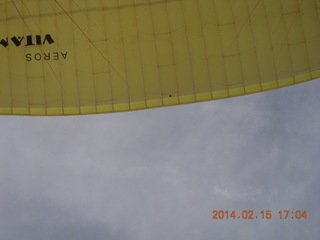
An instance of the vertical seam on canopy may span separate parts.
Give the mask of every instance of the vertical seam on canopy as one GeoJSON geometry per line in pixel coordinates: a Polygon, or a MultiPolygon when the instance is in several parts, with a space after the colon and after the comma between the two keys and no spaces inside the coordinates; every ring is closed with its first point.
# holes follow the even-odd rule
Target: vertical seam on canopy
{"type": "MultiPolygon", "coordinates": [[[[43,94],[45,103],[44,105],[45,113],[47,116],[47,93],[46,89],[47,89],[46,79],[44,63],[43,61],[41,64],[42,69],[43,81],[43,86],[44,92],[43,94]]],[[[41,5],[39,4],[37,9],[39,14],[40,15],[41,11],[41,5]]],[[[39,18],[39,24],[41,28],[41,24],[43,24],[43,20],[42,22],[40,17],[39,18]]],[[[24,3],[25,7],[27,6],[24,3]]]]}
{"type": "MultiPolygon", "coordinates": [[[[141,50],[142,46],[141,45],[141,41],[138,40],[142,37],[140,37],[139,24],[137,14],[137,8],[135,8],[134,12],[134,16],[137,29],[138,46],[139,58],[141,74],[141,79],[143,87],[143,100],[145,103],[146,105],[146,89],[145,80],[144,69],[142,63],[142,55],[141,50]]],[[[133,1],[134,3],[135,5],[135,1],[133,1]]],[[[139,99],[138,101],[140,101],[139,99]]]]}
{"type": "Polygon", "coordinates": [[[180,100],[179,96],[180,96],[179,86],[177,78],[176,60],[176,58],[174,48],[174,43],[172,35],[172,25],[170,19],[169,11],[168,7],[168,3],[166,1],[165,6],[166,12],[168,24],[170,39],[171,46],[171,50],[173,61],[173,69],[175,82],[176,92],[178,98],[178,102],[180,105],[180,100]]]}
{"type": "MultiPolygon", "coordinates": [[[[60,87],[61,104],[62,105],[56,108],[61,108],[62,111],[64,104],[64,98],[63,94],[64,90],[61,76],[61,72],[60,63],[58,66],[58,73],[55,72],[53,67],[52,66],[49,61],[46,61],[46,62],[50,69],[53,74],[53,75],[60,87]]],[[[51,21],[55,24],[53,24],[55,27],[55,32],[57,36],[59,32],[58,29],[58,25],[57,21],[58,15],[56,14],[53,15],[54,19],[52,20],[51,21]]],[[[44,13],[43,15],[39,15],[39,19],[40,17],[44,17],[46,16],[44,13]]],[[[56,43],[58,47],[60,41],[57,41],[56,43]]],[[[48,114],[48,110],[46,106],[46,111],[48,114]]],[[[54,4],[55,7],[58,5],[54,4]]],[[[42,50],[41,48],[40,51],[42,50]]],[[[59,37],[58,38],[59,40],[59,37]]],[[[59,50],[59,47],[58,48],[59,50]]]]}
{"type": "MultiPolygon", "coordinates": [[[[229,95],[228,86],[228,80],[227,75],[226,64],[224,60],[224,57],[223,44],[221,32],[220,25],[219,27],[220,23],[218,13],[215,1],[212,1],[213,7],[215,13],[217,25],[217,30],[219,37],[219,39],[221,47],[221,60],[223,64],[224,75],[225,81],[224,89],[222,89],[222,90],[226,90],[227,94],[227,96],[231,96],[229,95]]],[[[220,90],[215,91],[217,92],[220,91],[220,90]]]]}
{"type": "MultiPolygon", "coordinates": [[[[242,54],[240,50],[240,44],[239,40],[240,34],[244,26],[243,25],[239,31],[237,31],[237,26],[235,16],[235,12],[230,1],[231,0],[228,0],[229,4],[230,6],[231,4],[231,11],[233,23],[236,35],[235,36],[234,40],[231,42],[230,47],[234,44],[236,44],[237,48],[238,56],[240,64],[241,74],[241,80],[243,88],[244,90],[245,88],[245,84],[244,73],[242,59],[242,54]]],[[[230,90],[232,90],[233,89],[228,87],[228,93],[230,96],[230,90]]]]}
{"type": "MultiPolygon", "coordinates": [[[[27,66],[25,62],[24,61],[25,68],[24,68],[26,72],[25,73],[25,79],[24,77],[26,84],[27,87],[26,92],[28,105],[28,109],[29,115],[31,114],[30,107],[29,89],[29,87],[27,75],[27,66]]],[[[20,17],[26,27],[30,33],[31,35],[32,33],[24,18],[22,14],[13,0],[11,0],[11,1],[13,5],[20,17]]]]}
{"type": "MultiPolygon", "coordinates": [[[[280,5],[282,16],[282,20],[284,24],[286,31],[285,35],[285,39],[283,40],[283,44],[286,43],[287,45],[289,44],[289,40],[288,35],[290,31],[292,26],[293,26],[294,21],[289,25],[291,26],[287,26],[286,21],[284,15],[284,9],[282,0],[280,0],[280,5]]],[[[295,83],[294,74],[295,76],[294,72],[292,58],[291,48],[288,46],[290,63],[291,63],[291,78],[292,76],[295,83]]],[[[281,51],[280,49],[279,53],[279,55],[281,51]]]]}
{"type": "Polygon", "coordinates": [[[195,80],[194,70],[192,66],[193,66],[192,61],[193,63],[192,56],[190,46],[190,42],[188,34],[188,28],[186,18],[185,10],[185,6],[183,1],[181,1],[180,4],[182,11],[183,18],[184,24],[184,30],[186,38],[187,48],[189,59],[190,66],[190,70],[192,75],[192,82],[193,90],[193,94],[196,100],[197,91],[196,93],[195,80]]]}
{"type": "MultiPolygon", "coordinates": [[[[10,55],[10,50],[8,50],[7,59],[8,57],[8,63],[9,75],[8,73],[9,77],[10,95],[11,114],[13,114],[13,107],[14,109],[13,102],[14,102],[13,99],[13,94],[12,79],[12,75],[10,71],[10,64],[11,60],[10,55]]],[[[6,22],[5,27],[6,25],[6,32],[8,35],[8,14],[6,10],[5,12],[5,16],[6,22]]],[[[7,11],[9,3],[5,2],[5,7],[7,11]]]]}
{"type": "Polygon", "coordinates": [[[304,2],[304,0],[300,0],[301,2],[298,1],[299,7],[299,18],[301,22],[303,35],[306,51],[305,54],[306,52],[307,57],[308,65],[307,63],[308,67],[308,71],[310,74],[311,76],[311,71],[310,56],[308,48],[308,46],[306,32],[304,25],[304,22],[302,16],[302,6],[304,2]]]}
{"type": "MultiPolygon", "coordinates": [[[[76,55],[75,38],[75,31],[74,24],[77,28],[77,25],[72,17],[72,15],[69,15],[65,9],[60,5],[57,0],[55,0],[55,1],[65,14],[71,21],[74,25],[71,26],[72,31],[71,38],[72,36],[73,45],[72,43],[74,53],[73,56],[74,60],[74,64],[77,89],[78,105],[79,106],[70,106],[76,108],[77,108],[79,113],[80,113],[80,104],[81,98],[80,93],[80,89],[78,75],[78,70],[77,63],[78,63],[76,55]]],[[[72,14],[73,4],[74,1],[70,2],[70,7],[71,13],[69,14],[72,14]]],[[[81,31],[80,27],[79,30],[81,31]]],[[[65,110],[67,110],[66,108],[65,110]]]]}
{"type": "MultiPolygon", "coordinates": [[[[108,78],[106,84],[106,85],[109,85],[109,89],[111,94],[111,101],[110,105],[112,109],[112,113],[113,112],[115,111],[114,106],[114,99],[113,86],[112,82],[111,73],[110,65],[108,62],[108,66],[107,70],[108,74],[108,78]],[[108,81],[110,83],[108,84],[107,83],[108,81]]],[[[106,54],[109,55],[108,52],[109,54],[108,43],[107,45],[108,34],[106,21],[107,21],[106,11],[105,10],[102,11],[103,15],[103,30],[105,34],[105,38],[106,42],[105,47],[106,54]]],[[[104,10],[104,2],[103,0],[100,0],[102,4],[104,10]]]]}
{"type": "MultiPolygon", "coordinates": [[[[247,0],[246,2],[247,8],[249,15],[247,20],[245,21],[251,24],[249,24],[250,28],[251,36],[252,36],[254,44],[254,51],[256,59],[257,62],[259,58],[258,57],[256,41],[255,43],[254,39],[254,31],[252,25],[252,19],[251,19],[254,12],[257,8],[259,4],[259,3],[264,4],[263,1],[259,0],[258,0],[256,5],[250,10],[249,4],[247,0]]],[[[258,63],[257,66],[259,74],[258,78],[259,80],[260,90],[262,90],[261,83],[261,71],[260,66],[258,63]]],[[[247,95],[246,87],[247,85],[245,84],[244,89],[244,91],[247,95]]]]}
{"type": "MultiPolygon", "coordinates": [[[[64,97],[63,93],[64,93],[63,83],[61,81],[62,77],[61,79],[61,65],[59,62],[59,68],[58,68],[59,70],[57,74],[58,74],[57,78],[56,78],[58,81],[60,87],[61,103],[61,109],[63,113],[64,105],[64,97]]],[[[54,20],[55,32],[58,36],[59,31],[58,22],[57,17],[58,19],[58,15],[55,14],[54,16],[54,20]]],[[[59,47],[60,41],[58,41],[57,45],[59,50],[59,47]]],[[[58,7],[56,6],[58,5],[54,4],[55,7],[58,7]]],[[[58,38],[59,40],[59,37],[58,38]]]]}
{"type": "MultiPolygon", "coordinates": [[[[45,73],[44,64],[45,63],[41,62],[42,72],[43,90],[44,102],[45,100],[44,108],[47,116],[47,99],[46,82],[45,73]]],[[[40,15],[41,15],[41,8],[38,4],[37,8],[39,19],[39,24],[37,24],[33,17],[32,19],[37,26],[41,29],[41,25],[42,23],[40,15]]],[[[31,13],[26,4],[22,1],[23,7],[23,9],[26,9],[30,14],[31,16],[31,13]]],[[[37,48],[43,53],[42,49],[40,49],[40,47],[37,48]]],[[[47,64],[51,64],[47,61],[46,60],[47,64]]],[[[28,67],[28,65],[26,65],[26,70],[28,67]]],[[[30,108],[32,109],[33,107],[31,106],[30,108]]],[[[31,31],[30,33],[32,34],[31,31]]]]}
{"type": "Polygon", "coordinates": [[[206,63],[206,75],[209,79],[206,81],[209,87],[210,94],[212,100],[212,92],[211,77],[212,79],[211,73],[209,69],[209,61],[207,52],[208,48],[208,44],[205,37],[204,28],[204,24],[200,8],[200,1],[198,1],[196,2],[199,19],[199,20],[201,27],[201,38],[203,43],[204,49],[204,56],[206,63]]]}
{"type": "MultiPolygon", "coordinates": [[[[271,31],[270,26],[271,28],[270,19],[270,18],[266,9],[266,6],[264,1],[262,2],[263,6],[263,10],[266,18],[267,24],[267,26],[268,36],[272,51],[272,61],[274,68],[276,79],[278,79],[279,79],[279,75],[277,69],[276,62],[276,58],[275,54],[276,52],[274,48],[273,40],[271,35],[271,31]]],[[[279,87],[279,81],[277,80],[276,83],[277,83],[277,87],[279,87]]],[[[262,84],[260,81],[260,87],[262,91],[262,84]]]]}
{"type": "MultiPolygon", "coordinates": [[[[93,64],[94,64],[93,52],[91,51],[92,45],[89,45],[90,50],[91,64],[90,63],[91,70],[92,88],[93,93],[94,97],[94,99],[88,99],[87,101],[94,103],[94,106],[88,106],[90,107],[94,107],[95,109],[96,114],[97,112],[97,105],[96,88],[96,81],[95,77],[93,64]]],[[[85,3],[86,12],[85,17],[86,15],[87,22],[89,26],[88,33],[90,36],[90,19],[88,9],[88,1],[86,0],[85,3]]],[[[100,49],[99,51],[101,52],[100,49]]],[[[80,110],[81,112],[81,107],[80,110]]]]}
{"type": "Polygon", "coordinates": [[[152,9],[152,3],[150,1],[152,0],[149,0],[150,11],[151,15],[151,19],[153,31],[152,35],[154,39],[154,43],[156,55],[156,67],[158,71],[158,79],[157,77],[160,87],[160,98],[162,106],[165,106],[163,97],[162,82],[160,76],[159,59],[159,50],[157,44],[156,38],[155,25],[155,20],[154,11],[152,9]]]}
{"type": "Polygon", "coordinates": [[[128,108],[130,109],[130,100],[131,102],[130,91],[131,93],[130,85],[128,82],[128,75],[126,63],[126,53],[124,37],[125,26],[122,21],[122,15],[120,5],[120,0],[116,0],[117,2],[117,7],[118,17],[120,26],[120,30],[122,49],[121,51],[122,55],[123,59],[122,59],[124,74],[125,74],[124,79],[125,79],[126,87],[125,91],[127,96],[126,101],[127,102],[121,102],[121,104],[126,103],[124,104],[128,104],[128,108]]]}

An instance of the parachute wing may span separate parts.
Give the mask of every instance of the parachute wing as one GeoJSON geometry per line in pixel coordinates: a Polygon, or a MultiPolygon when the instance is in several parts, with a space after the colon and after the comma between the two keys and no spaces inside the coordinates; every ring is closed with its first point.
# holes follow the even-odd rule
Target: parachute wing
{"type": "Polygon", "coordinates": [[[197,102],[244,95],[291,85],[320,77],[320,0],[120,0],[0,0],[0,113],[22,115],[63,115],[86,114],[126,111],[197,102]]]}

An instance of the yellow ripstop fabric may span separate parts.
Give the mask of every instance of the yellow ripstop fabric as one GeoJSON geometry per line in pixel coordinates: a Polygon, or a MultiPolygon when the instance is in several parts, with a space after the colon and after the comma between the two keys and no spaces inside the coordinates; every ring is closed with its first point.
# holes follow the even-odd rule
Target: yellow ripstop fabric
{"type": "Polygon", "coordinates": [[[101,113],[125,111],[197,102],[244,95],[291,85],[320,77],[320,0],[144,0],[50,0],[16,1],[0,0],[0,114],[33,115],[65,115],[101,113]]]}

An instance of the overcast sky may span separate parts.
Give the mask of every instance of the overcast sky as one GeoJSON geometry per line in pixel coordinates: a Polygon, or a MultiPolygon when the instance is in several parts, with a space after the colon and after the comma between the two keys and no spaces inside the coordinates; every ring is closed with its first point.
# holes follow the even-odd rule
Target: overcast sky
{"type": "Polygon", "coordinates": [[[0,116],[1,141],[0,180],[0,240],[6,240],[83,240],[87,239],[134,240],[162,240],[253,239],[269,240],[274,239],[319,239],[320,231],[320,91],[320,79],[306,83],[268,92],[235,98],[188,105],[123,113],[86,116],[58,117],[38,117],[0,116]],[[213,210],[236,210],[239,215],[244,210],[254,210],[259,219],[251,220],[234,219],[224,220],[211,220],[213,210]],[[279,220],[279,210],[307,210],[308,218],[279,220]],[[262,220],[258,213],[263,210],[271,210],[274,218],[262,220]]]}

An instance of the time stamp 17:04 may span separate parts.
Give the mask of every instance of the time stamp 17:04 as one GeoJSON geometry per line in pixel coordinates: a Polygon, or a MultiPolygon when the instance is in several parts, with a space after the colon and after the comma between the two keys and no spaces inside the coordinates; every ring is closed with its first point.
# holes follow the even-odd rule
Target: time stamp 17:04
{"type": "Polygon", "coordinates": [[[307,219],[307,212],[306,210],[300,211],[302,210],[297,210],[293,211],[289,210],[282,210],[274,212],[270,210],[255,211],[251,210],[235,211],[236,210],[231,211],[227,210],[216,210],[212,211],[212,219],[216,220],[231,219],[244,219],[248,220],[257,219],[275,219],[273,218],[282,219],[307,219]]]}

